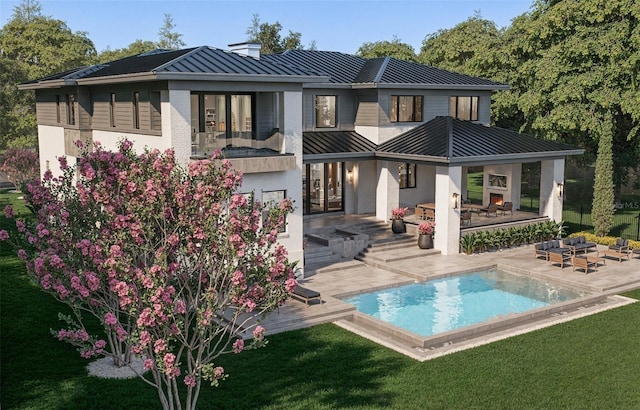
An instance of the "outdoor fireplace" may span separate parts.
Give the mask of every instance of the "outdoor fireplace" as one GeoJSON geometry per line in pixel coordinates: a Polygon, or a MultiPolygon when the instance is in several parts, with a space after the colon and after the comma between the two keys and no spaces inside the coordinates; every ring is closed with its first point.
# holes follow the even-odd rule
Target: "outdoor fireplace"
{"type": "Polygon", "coordinates": [[[490,204],[503,205],[503,194],[495,193],[490,193],[490,204]]]}

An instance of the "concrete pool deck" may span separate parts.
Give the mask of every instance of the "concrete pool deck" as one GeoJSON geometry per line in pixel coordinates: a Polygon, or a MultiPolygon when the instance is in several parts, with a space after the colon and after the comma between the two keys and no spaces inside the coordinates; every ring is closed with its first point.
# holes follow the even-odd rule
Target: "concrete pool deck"
{"type": "Polygon", "coordinates": [[[425,360],[542,328],[634,302],[634,300],[615,295],[640,287],[640,258],[620,261],[609,259],[595,271],[591,270],[587,275],[581,271],[573,271],[571,266],[560,268],[534,256],[533,245],[471,255],[447,255],[433,254],[417,248],[417,243],[414,249],[390,249],[386,258],[384,252],[376,254],[378,262],[373,267],[357,260],[329,264],[317,270],[301,281],[301,285],[320,292],[323,300],[323,304],[313,303],[309,306],[291,299],[278,310],[261,322],[270,334],[330,322],[418,360],[425,360]],[[552,309],[533,318],[524,317],[508,325],[498,325],[468,330],[462,334],[451,334],[450,340],[421,346],[392,327],[382,331],[378,326],[356,321],[358,314],[353,306],[341,301],[338,297],[396,286],[453,274],[476,271],[494,266],[505,271],[525,274],[588,291],[591,295],[578,306],[571,304],[564,309],[552,309]]]}

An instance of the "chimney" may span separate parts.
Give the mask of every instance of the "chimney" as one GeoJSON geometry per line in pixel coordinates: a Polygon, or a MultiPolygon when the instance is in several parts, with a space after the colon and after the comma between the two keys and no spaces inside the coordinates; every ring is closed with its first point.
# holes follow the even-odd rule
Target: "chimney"
{"type": "Polygon", "coordinates": [[[260,43],[246,42],[230,44],[228,46],[232,52],[242,55],[253,57],[259,59],[260,57],[260,51],[261,45],[260,43]]]}

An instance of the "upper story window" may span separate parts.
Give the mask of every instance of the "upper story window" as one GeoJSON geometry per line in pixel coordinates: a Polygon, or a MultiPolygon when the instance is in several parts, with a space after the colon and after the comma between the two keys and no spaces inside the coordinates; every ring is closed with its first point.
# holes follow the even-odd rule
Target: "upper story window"
{"type": "Polygon", "coordinates": [[[134,92],[133,95],[133,120],[134,128],[136,129],[140,129],[140,93],[138,92],[134,92]]]}
{"type": "Polygon", "coordinates": [[[450,115],[455,118],[462,120],[471,121],[478,121],[478,106],[479,96],[450,96],[450,115]]]}
{"type": "Polygon", "coordinates": [[[112,127],[116,127],[116,93],[111,93],[110,95],[109,106],[110,126],[112,127]]]}
{"type": "Polygon", "coordinates": [[[416,188],[416,163],[399,163],[399,188],[403,189],[404,188],[416,188]]]}
{"type": "MultiPolygon", "coordinates": [[[[262,201],[265,206],[263,213],[263,221],[265,221],[269,218],[270,209],[279,207],[280,202],[286,198],[286,190],[278,190],[274,191],[263,191],[262,196],[262,201]]],[[[279,233],[283,233],[287,231],[287,226],[286,215],[285,220],[278,230],[279,233]]]]}
{"type": "Polygon", "coordinates": [[[332,128],[336,127],[336,96],[333,96],[316,96],[315,100],[316,114],[316,128],[332,128]]]}
{"type": "Polygon", "coordinates": [[[56,95],[55,97],[56,101],[56,123],[60,123],[61,121],[61,104],[60,95],[56,95]]]}
{"type": "Polygon", "coordinates": [[[73,94],[67,94],[67,113],[66,111],[67,117],[67,124],[70,125],[75,125],[75,95],[73,94]]]}
{"type": "Polygon", "coordinates": [[[390,118],[390,122],[422,122],[423,100],[423,96],[403,96],[391,95],[390,118]]]}

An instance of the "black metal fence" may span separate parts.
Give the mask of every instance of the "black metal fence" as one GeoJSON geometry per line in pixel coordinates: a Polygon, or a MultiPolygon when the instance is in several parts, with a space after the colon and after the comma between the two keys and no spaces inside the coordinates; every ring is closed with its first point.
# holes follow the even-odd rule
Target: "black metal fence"
{"type": "MultiPolygon", "coordinates": [[[[618,212],[614,213],[612,227],[608,235],[611,236],[634,240],[640,240],[640,210],[637,212],[618,212]]],[[[563,220],[567,229],[567,233],[583,231],[593,231],[593,226],[591,210],[590,206],[581,205],[577,208],[572,209],[565,206],[563,213],[563,220]]]]}

